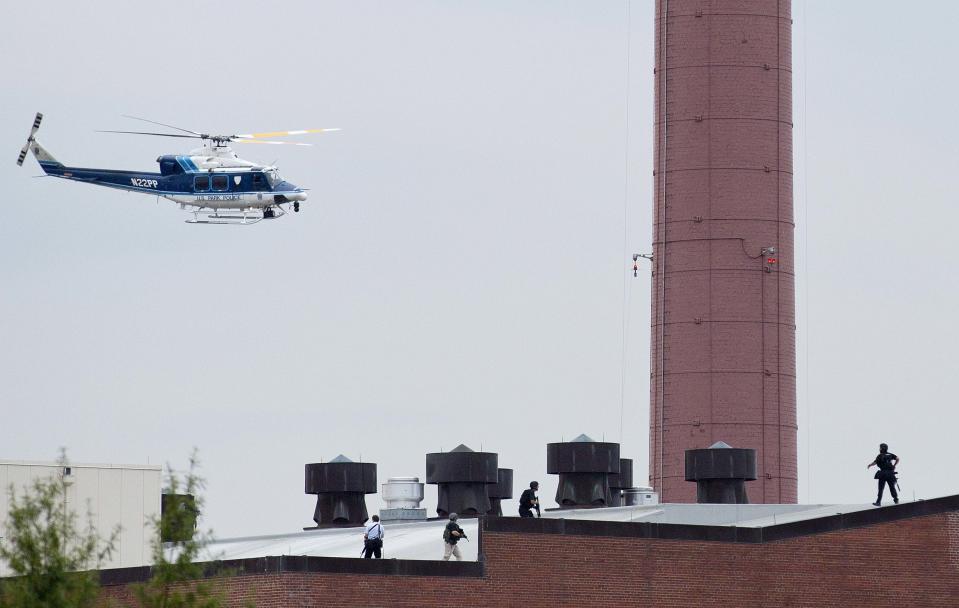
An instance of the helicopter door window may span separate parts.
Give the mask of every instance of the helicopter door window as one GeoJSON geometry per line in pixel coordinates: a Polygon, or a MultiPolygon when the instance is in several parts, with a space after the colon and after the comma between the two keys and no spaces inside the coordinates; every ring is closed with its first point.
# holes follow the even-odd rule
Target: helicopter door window
{"type": "Polygon", "coordinates": [[[267,184],[265,176],[261,173],[253,173],[253,189],[257,191],[267,190],[267,184]]]}
{"type": "Polygon", "coordinates": [[[196,176],[195,179],[195,191],[208,191],[210,188],[210,180],[209,176],[196,176]]]}
{"type": "Polygon", "coordinates": [[[228,175],[218,174],[212,176],[212,184],[213,190],[224,191],[228,189],[229,180],[228,175]]]}

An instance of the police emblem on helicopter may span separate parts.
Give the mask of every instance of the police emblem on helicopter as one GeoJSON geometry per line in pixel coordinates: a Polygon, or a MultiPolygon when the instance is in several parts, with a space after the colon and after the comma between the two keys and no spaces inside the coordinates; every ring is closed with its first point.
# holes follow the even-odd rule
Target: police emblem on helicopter
{"type": "Polygon", "coordinates": [[[283,179],[274,165],[263,165],[239,158],[228,143],[248,143],[308,146],[313,144],[276,140],[272,138],[338,131],[334,128],[226,135],[207,134],[132,116],[127,117],[182,132],[170,133],[127,131],[104,131],[100,132],[201,139],[202,146],[185,155],[163,155],[157,158],[160,173],[74,167],[66,166],[54,158],[35,138],[44,115],[38,112],[29,136],[18,157],[17,164],[22,165],[28,151],[32,152],[46,175],[118,189],[157,195],[179,204],[181,209],[192,211],[193,217],[186,222],[194,224],[250,224],[281,217],[289,211],[299,212],[301,203],[307,200],[306,190],[283,179]]]}

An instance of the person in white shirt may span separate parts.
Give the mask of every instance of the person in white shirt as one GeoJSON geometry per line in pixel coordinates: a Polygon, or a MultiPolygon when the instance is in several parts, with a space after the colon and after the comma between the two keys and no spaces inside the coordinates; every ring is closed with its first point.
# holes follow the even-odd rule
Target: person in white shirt
{"type": "Polygon", "coordinates": [[[366,526],[364,537],[364,558],[369,559],[374,556],[377,559],[381,559],[382,555],[381,551],[383,546],[384,531],[378,515],[373,515],[371,523],[366,526]]]}

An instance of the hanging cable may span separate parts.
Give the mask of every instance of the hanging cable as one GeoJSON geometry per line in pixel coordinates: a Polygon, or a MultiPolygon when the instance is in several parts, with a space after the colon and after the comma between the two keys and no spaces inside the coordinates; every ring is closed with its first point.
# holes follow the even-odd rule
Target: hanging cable
{"type": "Polygon", "coordinates": [[[807,503],[811,503],[810,492],[812,475],[810,462],[812,425],[812,402],[809,390],[809,378],[810,374],[809,361],[809,308],[810,276],[808,268],[808,255],[809,247],[808,242],[809,224],[808,185],[808,150],[807,139],[808,135],[807,90],[808,61],[807,57],[808,3],[804,0],[803,5],[803,151],[803,211],[804,217],[803,224],[804,228],[803,243],[803,274],[805,278],[804,303],[804,326],[806,337],[803,343],[805,375],[804,379],[805,387],[805,398],[807,410],[806,431],[807,435],[806,440],[806,474],[807,478],[806,491],[807,503]]]}
{"type": "MultiPolygon", "coordinates": [[[[631,36],[630,0],[625,0],[626,37],[625,42],[625,115],[624,186],[623,209],[623,246],[622,259],[626,259],[628,243],[628,212],[630,177],[630,68],[631,36]]],[[[629,320],[629,313],[628,280],[628,273],[623,273],[622,321],[621,326],[622,331],[620,405],[620,429],[619,442],[623,442],[626,373],[627,340],[629,320]]]]}

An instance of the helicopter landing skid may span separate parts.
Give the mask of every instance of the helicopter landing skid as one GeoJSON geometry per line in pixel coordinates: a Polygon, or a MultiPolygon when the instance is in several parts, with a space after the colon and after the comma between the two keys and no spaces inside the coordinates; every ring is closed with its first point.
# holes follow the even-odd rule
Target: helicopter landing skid
{"type": "Polygon", "coordinates": [[[191,224],[224,225],[251,225],[260,222],[264,218],[245,218],[241,216],[225,216],[209,215],[206,219],[196,218],[185,220],[185,223],[191,224]]]}
{"type": "Polygon", "coordinates": [[[266,208],[261,215],[251,215],[246,213],[226,215],[216,213],[207,215],[205,219],[199,217],[199,210],[193,212],[194,217],[184,221],[189,224],[244,225],[251,225],[266,220],[276,219],[286,214],[281,208],[266,208]]]}

